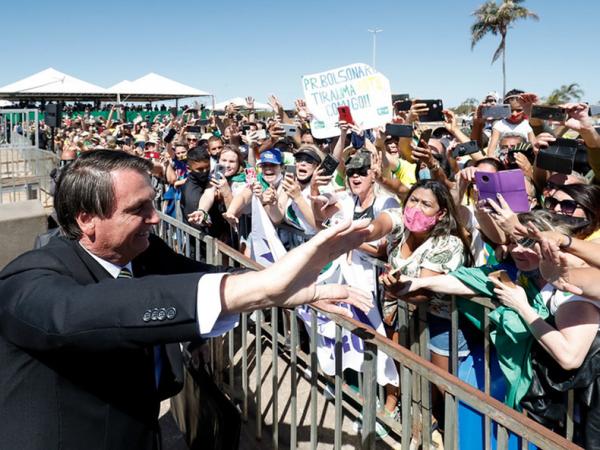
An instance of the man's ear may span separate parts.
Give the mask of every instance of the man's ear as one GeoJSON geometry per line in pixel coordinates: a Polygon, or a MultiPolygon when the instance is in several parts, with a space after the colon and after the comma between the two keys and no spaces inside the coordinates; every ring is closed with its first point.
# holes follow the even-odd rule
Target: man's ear
{"type": "Polygon", "coordinates": [[[84,236],[89,237],[87,238],[94,236],[95,232],[96,216],[92,214],[85,212],[81,212],[77,214],[76,219],[78,226],[82,232],[84,236]]]}

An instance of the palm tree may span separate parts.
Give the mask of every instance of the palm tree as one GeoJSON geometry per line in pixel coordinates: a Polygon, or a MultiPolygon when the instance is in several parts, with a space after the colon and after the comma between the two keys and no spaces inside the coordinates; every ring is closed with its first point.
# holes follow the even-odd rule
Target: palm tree
{"type": "Polygon", "coordinates": [[[505,59],[506,49],[506,38],[508,30],[512,23],[520,19],[530,19],[539,20],[539,16],[520,5],[525,0],[502,0],[502,4],[497,4],[495,0],[488,0],[477,9],[472,15],[476,17],[476,21],[471,27],[471,50],[486,34],[501,35],[501,41],[492,58],[492,65],[502,54],[503,90],[503,97],[506,93],[506,63],[505,59]]]}
{"type": "Polygon", "coordinates": [[[568,102],[572,100],[580,100],[584,93],[580,87],[578,83],[572,83],[568,85],[563,85],[559,88],[552,91],[546,100],[546,103],[550,105],[556,105],[568,102]]]}

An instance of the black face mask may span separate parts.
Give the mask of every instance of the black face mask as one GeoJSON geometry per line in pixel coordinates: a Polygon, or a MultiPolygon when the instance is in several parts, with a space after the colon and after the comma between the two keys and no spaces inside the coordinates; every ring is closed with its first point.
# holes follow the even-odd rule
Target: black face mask
{"type": "Polygon", "coordinates": [[[188,178],[196,184],[200,186],[203,186],[207,184],[209,180],[209,171],[205,171],[203,172],[188,172],[188,178]]]}

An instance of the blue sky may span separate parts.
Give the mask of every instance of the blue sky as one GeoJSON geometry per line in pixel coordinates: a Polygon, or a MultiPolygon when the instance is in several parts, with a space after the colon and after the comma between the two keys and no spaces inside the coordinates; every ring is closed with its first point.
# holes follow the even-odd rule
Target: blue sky
{"type": "MultiPolygon", "coordinates": [[[[470,15],[483,0],[390,1],[324,0],[304,0],[300,2],[268,1],[189,2],[175,1],[35,1],[23,3],[11,1],[2,5],[2,38],[0,42],[0,87],[48,67],[52,67],[82,79],[106,87],[124,79],[133,79],[152,71],[215,94],[218,101],[234,96],[252,95],[264,102],[268,94],[276,93],[288,107],[302,94],[300,76],[356,62],[372,63],[372,39],[367,28],[384,29],[377,37],[377,69],[390,79],[393,92],[424,98],[442,98],[447,106],[455,106],[468,97],[482,98],[489,90],[502,90],[501,63],[489,64],[499,41],[497,37],[488,36],[471,52],[469,27],[473,19],[470,15]]],[[[600,2],[587,0],[528,0],[524,5],[539,14],[540,21],[519,21],[508,36],[507,51],[508,88],[515,87],[545,95],[562,84],[578,82],[585,93],[584,99],[594,103],[600,101],[597,21],[600,16],[600,2]]]]}

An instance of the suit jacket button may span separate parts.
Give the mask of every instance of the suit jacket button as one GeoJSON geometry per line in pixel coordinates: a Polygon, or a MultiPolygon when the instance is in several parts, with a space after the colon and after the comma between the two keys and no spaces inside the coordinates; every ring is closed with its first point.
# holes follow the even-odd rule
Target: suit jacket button
{"type": "Polygon", "coordinates": [[[166,312],[165,308],[161,308],[158,313],[158,320],[160,321],[164,321],[166,316],[166,312]]]}
{"type": "Polygon", "coordinates": [[[151,318],[152,321],[154,321],[158,320],[158,315],[159,311],[158,308],[154,308],[152,311],[151,318]]]}
{"type": "Polygon", "coordinates": [[[177,311],[176,313],[176,308],[172,307],[168,307],[166,311],[166,315],[167,319],[171,320],[175,318],[177,311]]]}
{"type": "Polygon", "coordinates": [[[144,313],[143,317],[143,321],[145,322],[149,322],[151,319],[151,312],[152,311],[148,310],[144,313]]]}

